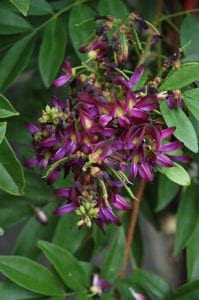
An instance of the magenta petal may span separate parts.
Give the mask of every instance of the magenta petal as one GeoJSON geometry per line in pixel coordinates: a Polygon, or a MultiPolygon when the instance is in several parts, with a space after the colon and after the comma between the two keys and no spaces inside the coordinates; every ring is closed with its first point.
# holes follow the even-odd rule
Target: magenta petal
{"type": "Polygon", "coordinates": [[[138,108],[134,108],[132,109],[131,109],[128,111],[129,113],[132,117],[145,120],[148,119],[148,114],[144,111],[143,111],[138,108]]]}
{"type": "Polygon", "coordinates": [[[172,155],[172,159],[174,159],[181,162],[185,163],[189,163],[193,160],[188,156],[190,155],[184,154],[183,155],[175,156],[172,155]]]}
{"type": "Polygon", "coordinates": [[[50,174],[47,181],[48,181],[48,184],[53,184],[59,175],[60,171],[61,170],[54,169],[50,174]]]}
{"type": "Polygon", "coordinates": [[[25,164],[25,165],[27,168],[31,168],[35,167],[38,163],[38,161],[36,157],[31,157],[33,158],[28,159],[25,164]]]}
{"type": "Polygon", "coordinates": [[[128,203],[127,203],[123,197],[118,194],[116,194],[115,197],[115,199],[112,203],[113,206],[119,210],[126,210],[130,209],[130,207],[128,203]]]}
{"type": "Polygon", "coordinates": [[[75,210],[76,208],[76,206],[72,203],[68,204],[67,204],[58,208],[55,212],[56,215],[61,215],[66,214],[75,210]]]}
{"type": "Polygon", "coordinates": [[[112,222],[113,223],[117,225],[120,225],[120,223],[116,216],[113,212],[111,208],[107,207],[101,207],[99,213],[99,217],[103,222],[107,223],[107,224],[112,222]]]}
{"type": "Polygon", "coordinates": [[[55,195],[62,197],[67,197],[65,198],[69,197],[69,195],[70,189],[66,189],[62,188],[63,189],[55,189],[54,191],[55,195]]]}
{"type": "Polygon", "coordinates": [[[56,152],[53,158],[53,161],[56,161],[62,159],[65,155],[67,151],[67,146],[60,148],[56,151],[56,152]]]}
{"type": "Polygon", "coordinates": [[[111,121],[113,117],[110,115],[101,115],[99,119],[99,121],[100,125],[104,126],[108,125],[106,124],[111,121]]]}
{"type": "Polygon", "coordinates": [[[69,81],[70,77],[71,76],[65,75],[63,75],[61,76],[55,80],[53,82],[52,86],[56,88],[60,87],[67,83],[69,81]]]}
{"type": "Polygon", "coordinates": [[[181,142],[177,141],[173,142],[171,142],[160,146],[159,150],[165,152],[170,152],[175,151],[181,149],[182,149],[183,145],[181,142]]]}
{"type": "Polygon", "coordinates": [[[168,137],[171,136],[176,129],[175,127],[169,127],[171,128],[167,128],[161,131],[161,138],[163,139],[168,137]]]}
{"type": "Polygon", "coordinates": [[[144,66],[142,65],[136,69],[134,73],[131,77],[129,81],[129,84],[130,88],[131,88],[136,85],[139,80],[141,77],[144,71],[144,66]]]}
{"type": "Polygon", "coordinates": [[[39,133],[39,128],[35,125],[31,123],[27,123],[26,126],[29,131],[33,134],[37,133],[38,131],[39,133]]]}
{"type": "Polygon", "coordinates": [[[54,136],[52,136],[48,138],[42,142],[42,146],[45,147],[51,147],[57,144],[58,142],[56,137],[54,136]]]}
{"type": "Polygon", "coordinates": [[[151,169],[148,164],[144,163],[146,164],[143,164],[139,165],[138,171],[140,176],[147,182],[151,182],[153,178],[151,171],[151,169]]]}
{"type": "Polygon", "coordinates": [[[130,174],[131,178],[135,178],[137,176],[138,168],[138,164],[136,163],[131,163],[130,168],[130,174]]]}
{"type": "Polygon", "coordinates": [[[173,161],[167,156],[163,154],[158,154],[156,157],[156,163],[161,166],[166,167],[172,167],[173,165],[173,161]]]}

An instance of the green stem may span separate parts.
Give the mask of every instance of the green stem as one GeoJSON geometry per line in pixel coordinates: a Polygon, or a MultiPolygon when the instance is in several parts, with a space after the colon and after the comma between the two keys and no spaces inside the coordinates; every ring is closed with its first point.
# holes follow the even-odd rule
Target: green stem
{"type": "Polygon", "coordinates": [[[80,0],[76,2],[65,7],[59,11],[55,13],[55,14],[42,24],[33,30],[33,33],[36,33],[41,30],[49,23],[54,19],[56,18],[67,11],[74,7],[78,5],[89,1],[90,0],[80,0]]]}
{"type": "Polygon", "coordinates": [[[191,13],[194,13],[199,11],[199,8],[195,9],[193,9],[185,11],[183,11],[175,13],[169,15],[163,16],[160,18],[159,18],[158,22],[161,22],[168,19],[179,16],[184,15],[191,13]]]}
{"type": "Polygon", "coordinates": [[[129,78],[121,69],[117,68],[115,68],[116,71],[122,75],[123,75],[123,76],[128,82],[129,78]]]}

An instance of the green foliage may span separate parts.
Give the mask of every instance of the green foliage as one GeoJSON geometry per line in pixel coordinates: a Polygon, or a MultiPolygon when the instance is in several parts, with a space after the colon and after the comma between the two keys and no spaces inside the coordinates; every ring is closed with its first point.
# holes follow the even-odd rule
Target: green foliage
{"type": "Polygon", "coordinates": [[[164,117],[165,121],[169,128],[175,126],[176,128],[174,134],[178,139],[184,143],[187,148],[194,152],[198,152],[198,143],[196,133],[193,126],[191,122],[185,113],[180,109],[173,110],[168,108],[166,102],[161,102],[160,105],[161,111],[164,117]]]}
{"type": "MultiPolygon", "coordinates": [[[[163,300],[177,300],[198,299],[199,289],[199,258],[198,249],[199,245],[198,200],[198,155],[199,87],[198,20],[190,14],[182,12],[186,17],[177,19],[182,24],[178,29],[180,36],[180,42],[183,54],[182,63],[178,69],[172,66],[163,72],[162,81],[158,89],[154,78],[162,74],[161,65],[164,57],[168,57],[178,49],[171,48],[173,41],[169,32],[176,27],[167,12],[173,12],[168,4],[164,3],[166,14],[161,16],[156,0],[150,1],[134,1],[134,8],[130,1],[118,0],[99,0],[95,1],[83,0],[72,1],[30,0],[2,0],[0,4],[0,162],[0,238],[4,239],[7,234],[7,228],[20,223],[22,228],[18,234],[10,256],[0,256],[0,270],[6,278],[0,284],[0,299],[7,300],[49,299],[62,300],[72,297],[77,300],[94,299],[91,290],[93,274],[97,271],[100,277],[108,280],[113,287],[99,297],[103,300],[115,300],[115,287],[123,299],[128,300],[133,299],[132,289],[142,294],[149,300],[159,299],[163,300]],[[159,175],[154,173],[154,181],[145,189],[140,209],[142,217],[148,220],[155,228],[159,228],[161,217],[170,212],[171,200],[176,210],[177,222],[174,255],[178,254],[181,250],[186,249],[187,277],[188,283],[172,292],[166,281],[154,273],[142,270],[144,254],[148,246],[144,239],[143,228],[137,223],[130,251],[128,279],[118,278],[124,261],[126,242],[126,233],[130,225],[130,210],[120,215],[121,226],[108,225],[104,233],[96,225],[92,228],[77,228],[78,216],[74,213],[59,217],[54,215],[56,208],[63,204],[53,193],[51,188],[46,184],[46,178],[40,179],[38,169],[28,171],[22,167],[27,158],[31,157],[31,139],[25,127],[25,122],[36,121],[45,105],[49,105],[49,98],[54,95],[63,100],[67,97],[68,87],[57,90],[51,90],[52,83],[58,74],[62,75],[61,66],[65,58],[69,56],[73,68],[77,67],[77,75],[87,58],[86,54],[79,52],[79,47],[90,43],[96,32],[94,17],[99,16],[113,15],[126,23],[128,15],[132,10],[139,12],[136,26],[137,32],[142,32],[145,25],[139,18],[144,16],[157,26],[163,36],[156,48],[147,40],[139,41],[142,51],[130,52],[131,60],[124,66],[127,70],[126,81],[140,64],[144,63],[145,69],[137,84],[131,88],[136,95],[147,92],[142,87],[147,83],[152,95],[181,89],[184,109],[169,109],[165,98],[159,100],[160,109],[154,110],[154,121],[166,127],[176,127],[173,137],[167,141],[171,142],[176,138],[184,144],[187,152],[193,160],[191,173],[189,164],[186,168],[175,162],[173,168],[158,167],[159,175]],[[43,225],[38,220],[38,214],[40,210],[45,211],[49,224],[43,225]],[[43,266],[35,260],[45,257],[50,264],[49,268],[43,266]]],[[[138,188],[136,179],[133,186],[129,184],[128,168],[122,178],[115,170],[117,165],[111,174],[121,182],[125,181],[123,193],[130,205],[138,188]]],[[[71,177],[68,181],[60,180],[56,187],[67,187],[71,182],[71,177]]],[[[47,175],[59,164],[64,163],[65,157],[49,167],[47,175]]],[[[148,24],[151,37],[156,38],[157,32],[152,25],[148,24]]],[[[119,89],[113,89],[113,97],[126,87],[121,85],[119,89]]],[[[132,31],[134,38],[133,47],[137,45],[136,37],[132,31]]],[[[118,71],[122,77],[123,65],[118,71]]],[[[177,1],[179,12],[181,3],[177,1]]],[[[175,156],[176,152],[170,154],[175,156]]]]}
{"type": "Polygon", "coordinates": [[[181,202],[178,210],[177,217],[176,239],[175,242],[174,253],[175,255],[188,244],[196,228],[198,219],[198,211],[199,207],[198,196],[198,188],[197,184],[193,183],[186,189],[182,196],[181,202]]]}
{"type": "Polygon", "coordinates": [[[60,68],[60,66],[64,59],[66,44],[66,33],[64,25],[62,21],[58,18],[54,19],[45,26],[43,33],[43,38],[39,54],[39,69],[44,83],[47,88],[50,87],[51,84],[57,73],[60,68]]]}
{"type": "Polygon", "coordinates": [[[27,258],[18,256],[0,256],[0,268],[1,272],[14,282],[23,287],[31,291],[38,293],[42,295],[54,296],[63,294],[63,289],[60,282],[58,281],[56,277],[52,272],[41,265],[35,262],[34,262],[27,258]]]}

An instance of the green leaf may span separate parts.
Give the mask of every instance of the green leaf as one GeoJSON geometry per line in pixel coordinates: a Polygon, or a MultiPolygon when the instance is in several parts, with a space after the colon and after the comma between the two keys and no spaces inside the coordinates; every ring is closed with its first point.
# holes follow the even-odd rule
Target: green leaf
{"type": "Polygon", "coordinates": [[[12,196],[1,191],[0,196],[0,222],[1,226],[5,228],[15,224],[27,217],[32,213],[32,209],[29,204],[28,201],[22,198],[16,198],[16,196],[12,196]]]}
{"type": "Polygon", "coordinates": [[[199,250],[198,252],[199,246],[199,223],[198,221],[195,232],[194,233],[189,241],[187,248],[187,271],[188,281],[193,281],[197,279],[198,279],[199,269],[199,250]]]}
{"type": "Polygon", "coordinates": [[[158,195],[156,207],[156,212],[158,212],[164,209],[173,199],[179,190],[180,188],[180,186],[175,183],[162,174],[160,174],[158,188],[158,195]]]}
{"type": "Polygon", "coordinates": [[[145,287],[155,294],[156,296],[161,298],[161,299],[167,295],[170,291],[170,288],[167,282],[159,276],[151,272],[146,271],[139,269],[134,269],[132,273],[132,281],[141,285],[145,287]]]}
{"type": "Polygon", "coordinates": [[[190,185],[191,181],[190,177],[186,170],[180,165],[176,163],[175,162],[173,167],[159,167],[159,171],[164,174],[172,181],[178,184],[179,185],[186,186],[190,185]]]}
{"type": "Polygon", "coordinates": [[[19,113],[15,111],[15,110],[11,104],[8,99],[1,94],[0,95],[0,118],[5,118],[13,116],[20,114],[19,113]]]}
{"type": "Polygon", "coordinates": [[[175,294],[169,295],[164,299],[167,300],[198,300],[199,290],[199,280],[196,280],[192,282],[184,285],[179,288],[176,292],[175,294]]]}
{"type": "Polygon", "coordinates": [[[174,131],[174,136],[182,142],[183,142],[186,147],[195,153],[198,152],[198,145],[196,133],[192,124],[186,114],[180,109],[170,109],[167,105],[165,101],[160,102],[160,109],[162,113],[164,119],[168,127],[172,127],[175,126],[176,128],[175,133],[174,131]]]}
{"type": "Polygon", "coordinates": [[[11,147],[7,141],[5,137],[4,139],[0,145],[0,188],[9,193],[15,195],[22,195],[24,190],[24,183],[25,185],[23,170],[21,165],[17,159],[11,147]]]}
{"type": "Polygon", "coordinates": [[[60,283],[52,272],[51,272],[43,266],[27,258],[22,257],[18,256],[0,256],[0,270],[4,275],[17,284],[29,290],[43,295],[52,296],[60,295],[64,294],[64,290],[62,288],[60,283]]]}
{"type": "Polygon", "coordinates": [[[56,228],[55,231],[53,239],[53,243],[64,248],[69,251],[69,252],[74,253],[77,251],[80,246],[82,241],[85,237],[88,232],[88,231],[85,227],[84,230],[79,230],[78,225],[77,227],[78,218],[76,214],[71,214],[70,216],[68,215],[64,215],[60,217],[56,228]]]}
{"type": "Polygon", "coordinates": [[[38,244],[39,247],[47,257],[50,261],[62,279],[68,287],[75,291],[84,289],[87,285],[88,283],[83,269],[76,258],[68,251],[60,247],[50,243],[43,241],[39,241],[38,244]]]}
{"type": "Polygon", "coordinates": [[[4,235],[4,231],[3,228],[0,227],[0,236],[4,235]]]}
{"type": "Polygon", "coordinates": [[[27,16],[27,14],[29,7],[29,0],[9,0],[12,4],[16,6],[19,11],[25,16],[27,16]]]}
{"type": "Polygon", "coordinates": [[[199,119],[199,88],[194,88],[196,89],[191,89],[184,92],[183,95],[183,100],[187,106],[189,110],[194,116],[198,121],[199,119]]]}
{"type": "Polygon", "coordinates": [[[170,90],[180,89],[183,87],[188,85],[197,80],[198,80],[199,76],[199,63],[191,64],[192,63],[188,64],[181,65],[180,69],[170,71],[170,72],[164,80],[160,87],[159,88],[159,92],[170,90]]]}
{"type": "Polygon", "coordinates": [[[17,42],[6,54],[0,62],[0,90],[5,91],[8,87],[25,68],[28,63],[33,51],[34,47],[34,36],[35,35],[31,34],[25,37],[17,42]]]}
{"type": "Polygon", "coordinates": [[[66,35],[65,28],[63,22],[59,19],[56,18],[46,25],[43,32],[43,38],[39,54],[39,68],[42,79],[44,83],[47,88],[51,86],[52,82],[60,68],[60,66],[64,59],[66,44],[66,35]]]}
{"type": "Polygon", "coordinates": [[[39,15],[43,15],[52,14],[53,12],[51,5],[45,0],[40,0],[38,1],[30,1],[30,5],[28,13],[28,15],[34,15],[38,16],[39,15]]]}
{"type": "Polygon", "coordinates": [[[0,34],[5,35],[19,33],[27,31],[32,29],[32,27],[30,23],[28,22],[22,17],[15,13],[8,10],[1,9],[0,12],[0,34]]]}
{"type": "Polygon", "coordinates": [[[18,300],[39,299],[41,300],[41,295],[35,294],[25,289],[18,286],[12,282],[8,280],[5,281],[0,283],[0,299],[7,300],[18,300]]]}
{"type": "Polygon", "coordinates": [[[106,229],[106,234],[102,234],[101,230],[96,226],[93,227],[93,237],[95,245],[94,252],[95,256],[96,255],[102,251],[110,242],[110,240],[114,238],[117,234],[119,229],[118,227],[116,228],[114,224],[110,224],[106,229]]]}
{"type": "Polygon", "coordinates": [[[0,145],[5,136],[6,130],[7,122],[0,122],[0,145]]]}
{"type": "Polygon", "coordinates": [[[125,235],[122,227],[118,229],[118,233],[114,240],[113,241],[110,249],[102,266],[101,272],[101,276],[111,282],[113,282],[118,276],[121,270],[123,262],[125,247],[125,235]]]}
{"type": "Polygon", "coordinates": [[[37,220],[36,215],[32,216],[20,232],[17,238],[13,252],[14,255],[26,256],[32,259],[36,259],[39,255],[41,252],[39,248],[38,250],[37,243],[40,239],[51,240],[58,220],[58,218],[52,214],[54,212],[56,207],[55,203],[51,203],[42,208],[48,218],[48,224],[44,225],[43,225],[37,220]],[[31,240],[30,238],[31,235],[31,240]]]}
{"type": "Polygon", "coordinates": [[[184,51],[185,58],[183,58],[183,61],[199,61],[199,55],[198,50],[199,38],[198,34],[196,34],[199,30],[199,24],[198,20],[191,15],[189,15],[185,17],[181,25],[180,32],[180,38],[181,46],[183,49],[183,53],[184,51]],[[188,46],[184,48],[183,47],[188,44],[188,46]]]}
{"type": "Polygon", "coordinates": [[[72,9],[70,14],[69,17],[69,32],[71,41],[74,49],[78,57],[83,61],[86,59],[86,55],[82,53],[79,52],[79,48],[84,44],[89,42],[89,38],[91,34],[95,34],[95,26],[94,17],[97,13],[94,11],[86,5],[78,5],[72,9]]]}
{"type": "Polygon", "coordinates": [[[129,12],[125,4],[124,5],[124,1],[119,0],[109,1],[104,0],[100,0],[98,7],[98,8],[100,15],[111,15],[117,18],[121,19],[126,20],[129,14],[129,12]]]}
{"type": "Polygon", "coordinates": [[[176,236],[174,250],[174,255],[175,255],[187,245],[196,227],[198,219],[199,202],[198,199],[198,188],[197,184],[193,183],[184,191],[177,214],[176,229],[176,236]]]}

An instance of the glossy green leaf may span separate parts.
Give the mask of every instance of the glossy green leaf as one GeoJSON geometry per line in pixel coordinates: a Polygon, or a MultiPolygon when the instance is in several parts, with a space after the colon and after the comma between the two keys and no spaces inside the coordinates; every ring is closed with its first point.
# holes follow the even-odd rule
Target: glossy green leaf
{"type": "Polygon", "coordinates": [[[199,269],[199,250],[198,252],[199,246],[199,223],[198,221],[195,232],[194,233],[189,241],[187,248],[187,260],[186,258],[187,264],[187,271],[188,281],[193,281],[198,279],[199,269]]]}
{"type": "Polygon", "coordinates": [[[164,174],[172,181],[178,184],[179,185],[186,186],[190,185],[191,181],[190,177],[186,170],[180,165],[176,163],[175,162],[173,167],[161,167],[160,166],[159,171],[164,174]]]}
{"type": "Polygon", "coordinates": [[[194,116],[198,121],[199,119],[199,88],[194,88],[196,89],[191,89],[184,92],[183,95],[183,100],[187,106],[189,110],[194,116]]]}
{"type": "Polygon", "coordinates": [[[182,196],[180,205],[177,213],[176,230],[176,236],[174,250],[174,255],[175,255],[182,249],[187,245],[196,227],[198,219],[199,202],[198,199],[198,186],[194,183],[192,183],[186,190],[183,194],[182,196]]]}
{"type": "Polygon", "coordinates": [[[19,40],[6,54],[0,62],[0,89],[1,91],[5,91],[8,87],[24,69],[28,63],[33,51],[34,47],[34,35],[30,34],[25,37],[24,38],[19,40]]]}
{"type": "Polygon", "coordinates": [[[90,299],[90,298],[85,291],[84,293],[82,293],[78,294],[75,298],[75,300],[83,300],[90,299]]]}
{"type": "Polygon", "coordinates": [[[38,1],[30,1],[29,12],[28,10],[28,15],[37,15],[37,16],[41,15],[45,15],[53,13],[52,7],[51,7],[50,3],[49,3],[45,0],[40,0],[38,1]]]}
{"type": "Polygon", "coordinates": [[[23,194],[24,188],[24,176],[22,167],[15,155],[11,147],[5,137],[4,139],[0,145],[0,188],[9,193],[15,195],[19,195],[23,194]]]}
{"type": "Polygon", "coordinates": [[[80,246],[82,241],[85,237],[88,232],[88,231],[85,227],[84,230],[79,230],[78,225],[77,227],[78,218],[76,214],[71,214],[70,216],[67,214],[58,218],[58,222],[53,238],[53,243],[64,248],[69,251],[69,252],[74,253],[77,251],[80,246]]]}
{"type": "Polygon", "coordinates": [[[50,261],[62,279],[68,287],[75,291],[84,289],[87,285],[88,283],[83,269],[76,258],[68,251],[63,248],[60,247],[50,243],[43,241],[39,241],[38,244],[39,247],[47,257],[50,261]]]}
{"type": "Polygon", "coordinates": [[[124,257],[125,245],[125,235],[122,227],[120,228],[119,228],[117,236],[116,236],[111,245],[110,249],[102,266],[101,271],[101,276],[111,282],[113,282],[118,276],[121,270],[123,262],[124,257]]]}
{"type": "Polygon", "coordinates": [[[96,255],[100,253],[105,247],[109,245],[110,241],[111,240],[116,236],[119,230],[118,226],[116,229],[115,224],[110,224],[106,229],[106,234],[102,234],[101,230],[97,226],[93,226],[93,237],[95,245],[94,251],[94,255],[96,255]]]}
{"type": "Polygon", "coordinates": [[[187,15],[184,19],[181,25],[180,32],[180,40],[182,49],[185,56],[183,59],[183,61],[199,61],[199,54],[198,50],[199,38],[198,34],[196,34],[199,30],[199,24],[198,20],[191,15],[187,15]]]}
{"type": "Polygon", "coordinates": [[[17,113],[11,104],[8,99],[1,94],[0,95],[0,118],[5,118],[13,116],[18,115],[18,111],[17,113]]]}
{"type": "Polygon", "coordinates": [[[55,79],[55,77],[64,59],[65,54],[66,42],[66,35],[65,28],[63,23],[60,19],[54,18],[51,22],[46,25],[43,32],[43,38],[39,54],[39,68],[42,79],[46,87],[50,87],[52,83],[53,79],[55,79]]]}
{"type": "Polygon", "coordinates": [[[0,12],[0,34],[5,35],[19,33],[27,31],[32,29],[32,28],[31,24],[24,19],[24,18],[17,14],[8,10],[1,9],[0,12]]]}
{"type": "Polygon", "coordinates": [[[159,89],[160,92],[164,91],[171,90],[179,89],[190,84],[195,81],[198,80],[199,76],[199,63],[191,64],[192,63],[188,64],[181,65],[180,69],[170,71],[170,72],[164,80],[159,89]]]}
{"type": "Polygon", "coordinates": [[[29,203],[28,203],[27,199],[21,198],[22,197],[19,198],[15,196],[10,195],[2,191],[1,190],[0,197],[0,225],[4,228],[8,227],[17,223],[29,216],[30,216],[32,212],[32,208],[31,208],[29,203]]]}
{"type": "Polygon", "coordinates": [[[164,297],[170,292],[170,288],[167,282],[159,276],[151,272],[146,271],[139,269],[135,269],[132,273],[132,281],[141,285],[145,287],[155,294],[156,296],[161,298],[162,299],[164,297]]]}
{"type": "Polygon", "coordinates": [[[64,293],[63,289],[60,283],[55,275],[43,266],[27,258],[22,257],[18,256],[0,256],[0,270],[4,275],[17,284],[29,290],[43,295],[52,296],[60,295],[64,293]]]}
{"type": "Polygon", "coordinates": [[[125,20],[126,20],[129,14],[129,12],[124,2],[124,1],[119,0],[109,1],[104,0],[100,0],[98,7],[98,8],[100,15],[111,15],[117,18],[119,18],[125,20]]]}
{"type": "Polygon", "coordinates": [[[195,153],[198,152],[198,143],[196,133],[192,124],[186,114],[180,109],[170,109],[167,105],[165,101],[160,102],[160,108],[164,119],[168,127],[172,127],[175,126],[176,128],[175,133],[174,131],[174,136],[182,142],[183,142],[186,147],[195,153]]]}
{"type": "Polygon", "coordinates": [[[29,7],[29,0],[9,0],[12,4],[16,6],[19,11],[25,16],[27,16],[27,14],[29,7]]]}
{"type": "Polygon", "coordinates": [[[36,299],[41,300],[41,295],[36,294],[29,291],[19,286],[8,280],[5,281],[0,283],[0,299],[7,300],[26,300],[31,299],[29,300],[36,299]]]}
{"type": "Polygon", "coordinates": [[[110,1],[104,0],[100,0],[98,7],[98,8],[100,15],[104,16],[109,15],[116,17],[116,18],[126,20],[129,14],[129,12],[124,2],[125,1],[118,0],[110,1]]]}
{"type": "Polygon", "coordinates": [[[198,300],[199,290],[199,280],[196,280],[192,282],[184,285],[179,288],[176,292],[175,294],[169,295],[164,299],[167,300],[198,300]]]}
{"type": "Polygon", "coordinates": [[[5,122],[0,122],[0,145],[5,136],[7,123],[5,122]]]}
{"type": "Polygon", "coordinates": [[[14,255],[26,256],[32,259],[36,259],[41,253],[40,249],[37,247],[37,243],[40,239],[51,240],[58,220],[58,218],[52,214],[55,210],[56,206],[54,203],[49,203],[51,204],[46,205],[43,209],[48,219],[48,224],[44,225],[43,225],[37,220],[36,215],[36,214],[31,217],[20,232],[17,238],[13,252],[14,255]]]}
{"type": "Polygon", "coordinates": [[[168,179],[165,175],[161,174],[160,174],[158,186],[158,195],[156,207],[156,211],[158,212],[165,208],[172,200],[180,189],[180,186],[174,182],[168,179]]]}
{"type": "Polygon", "coordinates": [[[95,23],[93,19],[96,14],[96,12],[94,11],[86,5],[78,5],[72,9],[70,14],[69,17],[69,32],[71,41],[74,49],[77,55],[80,59],[84,61],[87,57],[86,55],[79,52],[79,48],[83,45],[89,42],[89,37],[93,34],[95,34],[95,23]]]}

